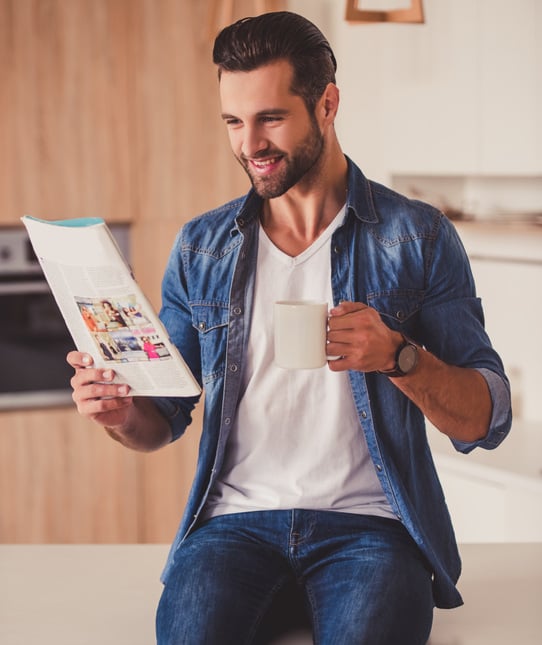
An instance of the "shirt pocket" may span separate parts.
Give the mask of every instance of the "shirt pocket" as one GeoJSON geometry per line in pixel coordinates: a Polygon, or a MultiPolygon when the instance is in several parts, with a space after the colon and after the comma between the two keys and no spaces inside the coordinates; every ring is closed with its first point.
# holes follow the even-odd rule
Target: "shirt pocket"
{"type": "Polygon", "coordinates": [[[368,294],[367,301],[368,305],[378,311],[385,323],[390,327],[407,335],[415,329],[418,315],[422,307],[423,299],[423,292],[416,290],[385,290],[387,291],[375,292],[368,294]]]}
{"type": "Polygon", "coordinates": [[[229,323],[229,309],[226,303],[206,303],[191,304],[192,316],[192,325],[197,330],[201,349],[202,378],[204,383],[214,380],[224,374],[228,327],[229,323]]]}

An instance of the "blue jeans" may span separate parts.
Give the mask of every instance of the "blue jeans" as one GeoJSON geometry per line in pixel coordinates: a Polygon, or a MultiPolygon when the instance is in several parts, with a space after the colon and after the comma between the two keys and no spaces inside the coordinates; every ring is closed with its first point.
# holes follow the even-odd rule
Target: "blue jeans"
{"type": "Polygon", "coordinates": [[[242,513],[215,517],[203,523],[182,544],[176,554],[173,568],[164,588],[157,612],[157,645],[244,645],[263,643],[261,631],[275,600],[292,582],[296,584],[304,601],[316,645],[424,645],[429,637],[433,615],[432,575],[419,550],[401,523],[391,519],[332,512],[299,510],[279,510],[242,513]]]}

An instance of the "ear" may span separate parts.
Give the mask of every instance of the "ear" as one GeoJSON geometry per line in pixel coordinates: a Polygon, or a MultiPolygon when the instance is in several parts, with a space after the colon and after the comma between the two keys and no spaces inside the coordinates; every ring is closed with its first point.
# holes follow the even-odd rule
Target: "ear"
{"type": "Polygon", "coordinates": [[[324,91],[320,100],[321,108],[321,114],[325,120],[332,124],[338,111],[339,103],[339,88],[333,83],[329,83],[324,91]]]}

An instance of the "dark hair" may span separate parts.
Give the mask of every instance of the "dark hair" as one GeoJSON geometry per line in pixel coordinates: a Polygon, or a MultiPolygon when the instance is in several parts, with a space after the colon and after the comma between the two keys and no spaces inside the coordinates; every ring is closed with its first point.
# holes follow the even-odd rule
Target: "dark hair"
{"type": "Polygon", "coordinates": [[[318,100],[322,95],[328,83],[335,82],[336,60],[328,41],[322,33],[312,22],[297,14],[285,10],[242,19],[223,29],[216,38],[213,51],[213,61],[218,67],[219,79],[223,71],[250,71],[276,60],[285,59],[292,65],[294,72],[291,91],[303,99],[310,113],[313,113],[318,100]]]}

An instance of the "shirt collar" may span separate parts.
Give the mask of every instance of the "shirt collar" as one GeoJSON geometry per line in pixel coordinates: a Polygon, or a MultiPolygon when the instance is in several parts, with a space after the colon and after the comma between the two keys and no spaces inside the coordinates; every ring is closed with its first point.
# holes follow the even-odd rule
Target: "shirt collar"
{"type": "Polygon", "coordinates": [[[378,218],[374,204],[371,185],[369,181],[358,167],[352,161],[349,157],[346,157],[348,164],[348,188],[346,204],[347,208],[347,212],[352,211],[359,220],[368,223],[374,223],[378,222],[378,218]]]}

